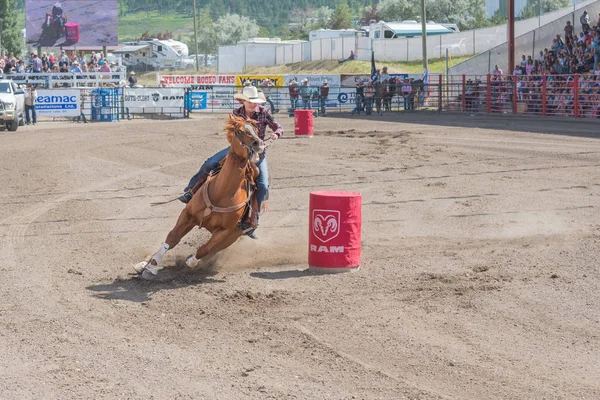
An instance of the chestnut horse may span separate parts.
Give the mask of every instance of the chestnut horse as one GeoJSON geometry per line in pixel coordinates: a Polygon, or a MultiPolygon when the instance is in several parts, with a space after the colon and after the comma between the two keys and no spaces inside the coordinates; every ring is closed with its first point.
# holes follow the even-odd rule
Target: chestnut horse
{"type": "Polygon", "coordinates": [[[198,248],[196,253],[187,257],[186,261],[187,267],[194,268],[205,256],[211,256],[233,244],[243,233],[238,224],[250,202],[251,196],[251,189],[259,173],[258,169],[253,163],[258,160],[258,154],[264,150],[264,143],[258,136],[255,122],[241,117],[230,115],[225,127],[230,148],[229,152],[223,162],[221,170],[217,175],[211,175],[188,203],[180,215],[175,226],[169,233],[165,241],[148,262],[144,261],[134,266],[135,271],[142,274],[142,278],[151,279],[157,274],[159,266],[166,252],[176,246],[184,236],[196,226],[207,229],[212,235],[208,242],[198,248]]]}

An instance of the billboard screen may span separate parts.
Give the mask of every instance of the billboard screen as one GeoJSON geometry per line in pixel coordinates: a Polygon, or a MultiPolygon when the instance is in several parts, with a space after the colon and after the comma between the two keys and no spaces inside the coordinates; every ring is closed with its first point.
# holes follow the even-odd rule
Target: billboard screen
{"type": "Polygon", "coordinates": [[[117,0],[26,0],[26,40],[28,44],[35,46],[51,47],[70,46],[118,46],[117,0]]]}

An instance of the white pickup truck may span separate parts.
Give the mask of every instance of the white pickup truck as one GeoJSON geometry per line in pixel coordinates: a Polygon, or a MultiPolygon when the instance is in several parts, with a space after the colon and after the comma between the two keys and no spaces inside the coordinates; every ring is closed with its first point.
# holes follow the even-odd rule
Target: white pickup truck
{"type": "Polygon", "coordinates": [[[0,114],[0,124],[4,124],[9,131],[17,131],[18,126],[24,126],[25,109],[24,111],[24,91],[15,84],[12,80],[0,79],[0,101],[3,103],[4,109],[0,114]]]}

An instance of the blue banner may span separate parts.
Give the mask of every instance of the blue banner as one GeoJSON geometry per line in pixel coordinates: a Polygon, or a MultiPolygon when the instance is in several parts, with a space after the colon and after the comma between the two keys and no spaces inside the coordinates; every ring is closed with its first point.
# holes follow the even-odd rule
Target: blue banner
{"type": "Polygon", "coordinates": [[[203,110],[207,108],[207,102],[208,92],[189,92],[187,98],[187,109],[192,110],[203,110]]]}

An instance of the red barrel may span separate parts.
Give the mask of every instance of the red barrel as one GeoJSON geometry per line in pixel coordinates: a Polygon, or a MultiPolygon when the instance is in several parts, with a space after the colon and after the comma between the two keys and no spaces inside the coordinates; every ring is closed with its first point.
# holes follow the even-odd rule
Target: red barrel
{"type": "Polygon", "coordinates": [[[73,22],[69,22],[65,24],[66,30],[66,38],[67,42],[71,43],[75,43],[79,42],[80,38],[79,33],[79,27],[78,23],[73,22]]]}
{"type": "Polygon", "coordinates": [[[313,137],[313,115],[312,110],[294,110],[295,136],[304,136],[313,137]]]}
{"type": "Polygon", "coordinates": [[[337,191],[317,191],[310,194],[309,248],[308,262],[310,271],[323,272],[344,272],[358,269],[360,264],[361,242],[361,208],[362,198],[360,193],[337,191]]]}

